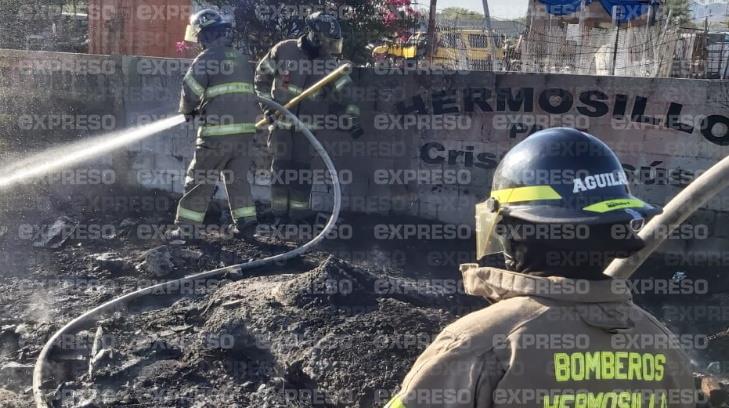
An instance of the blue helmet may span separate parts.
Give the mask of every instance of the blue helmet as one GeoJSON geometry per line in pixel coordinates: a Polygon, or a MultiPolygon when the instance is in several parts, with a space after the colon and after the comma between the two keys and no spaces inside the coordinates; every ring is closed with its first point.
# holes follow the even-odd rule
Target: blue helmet
{"type": "Polygon", "coordinates": [[[310,43],[315,47],[319,49],[320,54],[325,55],[336,55],[341,54],[342,50],[343,40],[341,27],[337,18],[333,15],[318,11],[307,16],[305,20],[308,32],[307,37],[310,43]]]}
{"type": "MultiPolygon", "coordinates": [[[[606,144],[596,137],[573,128],[551,128],[534,133],[513,147],[504,157],[494,172],[491,190],[485,201],[476,205],[477,251],[479,257],[503,251],[503,238],[499,226],[505,223],[527,223],[533,225],[580,225],[590,228],[598,229],[620,224],[637,231],[651,217],[660,212],[659,208],[649,204],[632,195],[629,186],[629,181],[617,156],[606,144]]],[[[605,239],[602,244],[610,244],[609,239],[605,239]]]]}
{"type": "Polygon", "coordinates": [[[211,9],[204,9],[194,14],[190,17],[190,21],[187,27],[185,37],[185,41],[200,43],[204,42],[201,36],[206,33],[215,31],[220,32],[222,36],[227,30],[232,29],[232,24],[228,19],[224,18],[222,14],[215,10],[211,9]]]}

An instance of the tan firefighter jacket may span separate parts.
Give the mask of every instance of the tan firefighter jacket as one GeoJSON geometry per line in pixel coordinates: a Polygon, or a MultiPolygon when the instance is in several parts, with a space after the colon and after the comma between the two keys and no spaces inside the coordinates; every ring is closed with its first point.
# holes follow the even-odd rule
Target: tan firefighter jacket
{"type": "Polygon", "coordinates": [[[402,383],[400,393],[388,403],[387,408],[415,408],[434,407],[467,408],[512,407],[569,408],[573,407],[618,408],[694,407],[696,399],[690,364],[677,338],[651,315],[632,303],[629,289],[620,281],[593,281],[538,277],[492,268],[481,268],[470,264],[462,266],[466,293],[487,297],[496,303],[484,309],[467,315],[446,327],[419,357],[402,383]]]}
{"type": "MultiPolygon", "coordinates": [[[[255,80],[255,88],[258,95],[270,98],[283,105],[346,62],[332,56],[312,58],[305,49],[304,37],[282,41],[272,47],[259,63],[256,69],[255,80]]],[[[348,126],[353,122],[359,120],[360,110],[347,94],[346,89],[352,82],[350,75],[344,75],[312,97],[293,108],[292,112],[299,117],[309,129],[340,129],[348,126]]],[[[281,120],[278,128],[290,128],[288,121],[281,120]]]]}
{"type": "Polygon", "coordinates": [[[203,122],[198,131],[198,137],[207,137],[252,134],[256,132],[255,123],[259,111],[253,85],[253,67],[244,55],[233,48],[220,45],[214,45],[204,51],[195,59],[184,77],[179,112],[184,114],[199,113],[203,122]]]}

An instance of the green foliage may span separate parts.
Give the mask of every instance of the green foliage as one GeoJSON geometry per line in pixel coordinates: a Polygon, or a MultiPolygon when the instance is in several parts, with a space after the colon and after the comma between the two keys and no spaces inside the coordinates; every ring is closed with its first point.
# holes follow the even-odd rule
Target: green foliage
{"type": "Polygon", "coordinates": [[[464,8],[456,7],[447,7],[439,12],[438,15],[439,18],[450,20],[469,21],[479,21],[483,19],[484,15],[480,13],[470,10],[464,8]]]}
{"type": "Polygon", "coordinates": [[[694,24],[692,20],[692,13],[689,7],[689,0],[665,0],[663,14],[667,16],[670,9],[671,15],[671,23],[679,25],[681,27],[694,27],[694,24]]]}

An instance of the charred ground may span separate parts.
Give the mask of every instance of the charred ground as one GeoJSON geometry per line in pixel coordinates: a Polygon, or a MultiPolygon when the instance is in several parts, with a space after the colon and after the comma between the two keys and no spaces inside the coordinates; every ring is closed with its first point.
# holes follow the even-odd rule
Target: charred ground
{"type": "MultiPolygon", "coordinates": [[[[402,217],[378,217],[344,214],[341,224],[352,227],[347,239],[328,239],[319,249],[296,260],[214,280],[194,282],[177,293],[157,293],[133,302],[80,333],[64,338],[53,352],[46,390],[56,406],[71,407],[152,406],[159,407],[257,406],[262,407],[370,407],[384,405],[414,360],[445,325],[463,315],[487,305],[485,300],[467,296],[460,287],[457,264],[472,259],[473,240],[372,239],[375,225],[404,222],[402,217]]],[[[235,240],[213,229],[206,240],[174,245],[164,241],[161,233],[172,218],[174,200],[163,193],[155,193],[168,207],[129,210],[129,205],[100,211],[89,198],[58,197],[43,208],[16,209],[6,203],[0,239],[2,247],[0,337],[0,406],[33,406],[30,391],[32,367],[43,344],[62,324],[104,301],[153,283],[283,252],[297,245],[296,240],[279,230],[253,244],[235,240]],[[102,232],[88,232],[92,225],[102,232]]],[[[698,368],[721,374],[729,346],[725,318],[683,318],[676,308],[700,304],[726,306],[728,278],[712,268],[680,269],[692,279],[707,279],[711,292],[693,297],[636,293],[636,302],[655,313],[679,334],[705,334],[710,340],[707,346],[692,352],[698,368]]],[[[678,270],[654,258],[637,277],[673,277],[678,270]]],[[[221,222],[220,212],[210,211],[210,225],[221,222]]],[[[723,392],[718,384],[712,392],[723,392]]]]}

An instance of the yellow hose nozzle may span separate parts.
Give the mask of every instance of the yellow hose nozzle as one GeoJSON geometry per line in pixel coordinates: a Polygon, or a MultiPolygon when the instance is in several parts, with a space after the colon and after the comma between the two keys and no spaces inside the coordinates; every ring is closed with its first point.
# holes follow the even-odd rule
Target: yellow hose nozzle
{"type": "MultiPolygon", "coordinates": [[[[325,86],[341,77],[350,73],[352,69],[352,63],[345,63],[333,71],[292,99],[283,106],[287,109],[291,109],[305,99],[316,93],[325,86]]],[[[262,128],[268,126],[270,123],[266,117],[256,123],[256,128],[262,128]]],[[[278,111],[275,116],[279,116],[278,111]]]]}

